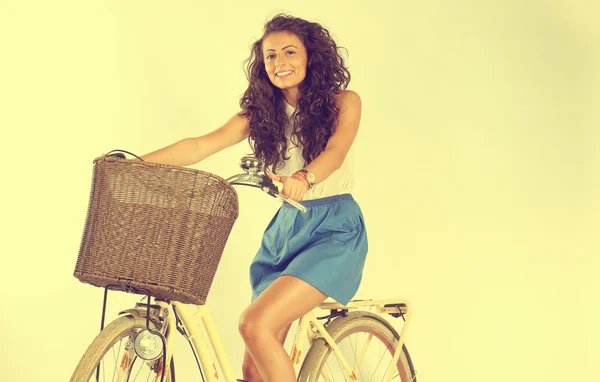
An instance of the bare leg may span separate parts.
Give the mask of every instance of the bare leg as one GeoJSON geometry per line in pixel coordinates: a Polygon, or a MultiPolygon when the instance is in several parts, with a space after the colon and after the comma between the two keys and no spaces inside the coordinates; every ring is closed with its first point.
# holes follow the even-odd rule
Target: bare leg
{"type": "Polygon", "coordinates": [[[277,278],[244,312],[240,320],[239,329],[246,345],[246,349],[253,360],[260,374],[265,382],[292,382],[296,380],[293,365],[278,336],[284,328],[289,327],[294,321],[318,306],[326,299],[326,295],[304,281],[288,275],[277,278]]]}
{"type": "MultiPolygon", "coordinates": [[[[247,349],[246,349],[244,354],[244,358],[242,368],[243,377],[245,381],[252,382],[263,382],[263,380],[259,373],[257,368],[251,356],[247,349]]],[[[291,324],[282,330],[278,336],[278,340],[283,346],[288,333],[291,326],[291,324]]]]}

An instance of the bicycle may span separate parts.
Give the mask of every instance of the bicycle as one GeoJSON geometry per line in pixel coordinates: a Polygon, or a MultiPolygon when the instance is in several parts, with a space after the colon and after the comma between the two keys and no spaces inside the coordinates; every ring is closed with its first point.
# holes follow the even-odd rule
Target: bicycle
{"type": "MultiPolygon", "coordinates": [[[[177,295],[173,300],[165,291],[153,291],[133,285],[131,281],[100,285],[97,281],[81,280],[105,288],[101,330],[82,357],[71,378],[71,382],[92,381],[160,381],[175,382],[173,350],[177,331],[189,341],[203,381],[218,382],[222,376],[226,382],[238,381],[227,357],[208,306],[203,299],[195,300],[196,313],[186,303],[186,298],[177,295]],[[147,303],[138,302],[134,308],[123,310],[113,322],[104,327],[107,293],[110,289],[147,295],[147,303]],[[200,320],[208,336],[208,342],[202,335],[200,320]],[[210,345],[216,356],[219,369],[214,363],[210,345]]],[[[324,302],[318,308],[330,312],[319,317],[313,311],[300,318],[290,354],[299,382],[330,381],[416,381],[416,374],[409,354],[404,342],[412,314],[410,302],[400,299],[388,300],[354,300],[345,305],[334,302],[324,302]],[[400,335],[387,319],[383,317],[384,313],[404,321],[400,335]]],[[[245,172],[225,179],[229,186],[240,185],[258,188],[270,195],[305,212],[304,206],[279,194],[278,188],[262,170],[264,164],[255,157],[243,157],[240,165],[245,172]]],[[[104,159],[113,162],[124,161],[121,153],[120,158],[104,159]]]]}

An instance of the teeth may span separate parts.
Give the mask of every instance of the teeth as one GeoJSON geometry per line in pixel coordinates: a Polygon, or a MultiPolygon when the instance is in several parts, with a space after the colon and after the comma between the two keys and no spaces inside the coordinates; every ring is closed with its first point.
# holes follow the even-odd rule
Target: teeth
{"type": "Polygon", "coordinates": [[[292,73],[292,71],[287,71],[285,72],[281,72],[276,74],[278,77],[285,76],[292,73]]]}

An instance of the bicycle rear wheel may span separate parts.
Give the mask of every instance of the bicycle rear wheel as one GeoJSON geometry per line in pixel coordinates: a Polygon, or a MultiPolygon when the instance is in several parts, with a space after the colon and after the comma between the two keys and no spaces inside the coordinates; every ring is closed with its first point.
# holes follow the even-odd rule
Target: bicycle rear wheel
{"type": "MultiPolygon", "coordinates": [[[[399,336],[395,329],[386,321],[378,316],[369,312],[350,312],[347,316],[335,319],[326,329],[340,348],[342,354],[353,370],[358,381],[385,381],[387,371],[392,362],[393,356],[399,340],[399,336]]],[[[307,353],[306,358],[301,368],[298,380],[302,382],[317,382],[346,381],[351,380],[336,355],[324,339],[320,338],[315,341],[307,353]]],[[[399,382],[412,382],[417,380],[409,354],[404,344],[392,377],[392,381],[399,382]]]]}
{"type": "MultiPolygon", "coordinates": [[[[129,382],[150,381],[160,382],[164,370],[162,356],[153,361],[146,361],[136,355],[133,349],[133,341],[136,334],[146,328],[146,319],[141,317],[123,316],[110,323],[94,340],[83,355],[72,376],[71,382],[112,381],[125,381],[129,382]],[[96,374],[99,366],[99,373],[96,374]]],[[[164,378],[164,382],[175,382],[174,362],[171,358],[168,375],[164,378]]],[[[155,325],[151,322],[153,329],[160,330],[155,325]]]]}

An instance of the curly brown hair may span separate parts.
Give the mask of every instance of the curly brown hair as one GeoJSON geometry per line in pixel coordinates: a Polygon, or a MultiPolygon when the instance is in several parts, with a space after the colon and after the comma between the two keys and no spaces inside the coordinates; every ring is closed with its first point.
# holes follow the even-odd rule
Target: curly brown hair
{"type": "Polygon", "coordinates": [[[288,148],[284,127],[288,122],[285,112],[285,106],[281,90],[272,84],[266,72],[262,48],[263,41],[270,33],[284,31],[294,34],[301,40],[306,48],[309,62],[305,78],[299,86],[299,99],[297,104],[294,122],[296,127],[295,137],[302,147],[302,154],[306,163],[312,162],[325,148],[328,140],[334,132],[338,122],[339,111],[335,103],[335,95],[347,88],[351,77],[337,46],[327,29],[317,23],[283,14],[278,14],[265,24],[263,36],[253,44],[250,56],[247,61],[246,75],[250,84],[239,102],[243,111],[240,115],[249,119],[250,123],[249,142],[256,156],[262,159],[268,168],[275,168],[288,158],[285,154],[288,148]]]}

